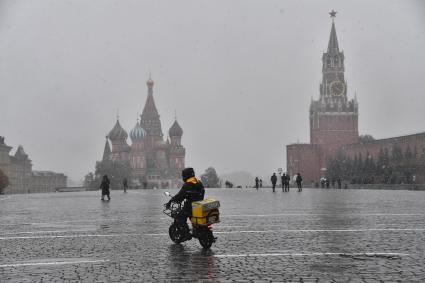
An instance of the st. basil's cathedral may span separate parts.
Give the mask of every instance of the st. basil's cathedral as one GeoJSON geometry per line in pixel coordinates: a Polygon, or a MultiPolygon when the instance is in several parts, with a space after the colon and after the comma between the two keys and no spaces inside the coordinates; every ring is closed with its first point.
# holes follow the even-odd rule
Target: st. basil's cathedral
{"type": "Polygon", "coordinates": [[[132,170],[126,177],[129,181],[129,185],[144,188],[161,188],[176,187],[181,184],[181,172],[184,168],[185,164],[185,149],[181,143],[183,131],[176,119],[168,132],[168,136],[165,141],[161,125],[160,116],[156,107],[153,95],[153,90],[154,82],[150,77],[147,83],[148,92],[145,105],[142,113],[140,119],[129,133],[121,126],[118,117],[114,126],[107,136],[102,160],[97,164],[110,161],[117,162],[124,164],[129,164],[132,170]],[[131,145],[127,143],[127,137],[130,137],[131,145]]]}

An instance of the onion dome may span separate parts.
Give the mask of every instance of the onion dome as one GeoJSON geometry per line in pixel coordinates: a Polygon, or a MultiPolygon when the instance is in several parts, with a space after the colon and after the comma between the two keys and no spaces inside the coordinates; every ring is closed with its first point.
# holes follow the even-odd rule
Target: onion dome
{"type": "Polygon", "coordinates": [[[183,131],[179,124],[178,123],[176,119],[173,124],[169,130],[169,135],[170,137],[175,136],[179,136],[180,138],[183,134],[183,131]]]}
{"type": "Polygon", "coordinates": [[[127,132],[122,128],[120,124],[118,118],[117,121],[115,125],[111,131],[110,131],[108,136],[110,140],[113,140],[126,139],[128,136],[127,132]]]}
{"type": "Polygon", "coordinates": [[[132,141],[141,139],[145,138],[147,133],[146,132],[141,126],[139,122],[137,122],[137,123],[133,129],[131,130],[129,134],[132,141]]]}

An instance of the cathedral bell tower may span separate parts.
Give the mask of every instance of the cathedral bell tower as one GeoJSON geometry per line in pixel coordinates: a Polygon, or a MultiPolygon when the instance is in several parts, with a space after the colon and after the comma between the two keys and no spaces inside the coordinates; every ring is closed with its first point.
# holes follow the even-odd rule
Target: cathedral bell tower
{"type": "Polygon", "coordinates": [[[323,160],[333,154],[343,145],[358,142],[358,104],[356,98],[349,100],[347,93],[347,82],[344,77],[345,67],[345,59],[344,54],[339,48],[334,19],[336,15],[335,10],[329,13],[332,19],[332,25],[327,50],[322,57],[322,81],[319,89],[320,95],[318,100],[312,100],[310,107],[310,143],[321,145],[323,152],[323,160]]]}

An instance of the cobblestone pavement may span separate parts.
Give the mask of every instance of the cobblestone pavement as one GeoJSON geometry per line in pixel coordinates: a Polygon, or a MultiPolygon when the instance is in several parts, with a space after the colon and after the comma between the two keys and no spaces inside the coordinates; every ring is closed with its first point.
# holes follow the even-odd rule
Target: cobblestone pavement
{"type": "Polygon", "coordinates": [[[425,231],[425,193],[409,191],[327,190],[312,190],[306,189],[302,192],[272,193],[269,188],[258,191],[251,189],[207,189],[207,196],[216,197],[221,201],[222,222],[213,228],[218,239],[210,251],[203,251],[195,240],[179,245],[172,244],[167,234],[170,219],[162,213],[162,204],[168,200],[161,190],[139,191],[112,191],[112,199],[109,203],[100,201],[99,192],[41,194],[0,196],[0,282],[178,282],[198,281],[206,282],[425,282],[425,261],[424,257],[425,231]]]}

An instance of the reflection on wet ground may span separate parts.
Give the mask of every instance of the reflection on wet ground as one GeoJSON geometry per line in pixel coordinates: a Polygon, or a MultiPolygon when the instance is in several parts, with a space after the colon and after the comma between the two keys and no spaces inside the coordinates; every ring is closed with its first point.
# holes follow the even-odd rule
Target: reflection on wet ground
{"type": "Polygon", "coordinates": [[[25,282],[44,281],[131,282],[168,280],[186,282],[191,280],[208,282],[223,281],[273,281],[334,282],[415,281],[424,281],[425,212],[423,208],[425,194],[421,192],[405,191],[305,190],[301,193],[293,191],[288,193],[237,189],[208,189],[207,195],[217,197],[221,202],[222,222],[213,228],[218,240],[209,251],[204,251],[195,240],[179,245],[173,244],[168,237],[169,218],[162,214],[162,204],[168,200],[161,190],[118,192],[112,191],[112,201],[102,203],[97,192],[84,192],[2,196],[0,204],[0,277],[2,281],[25,282]]]}

